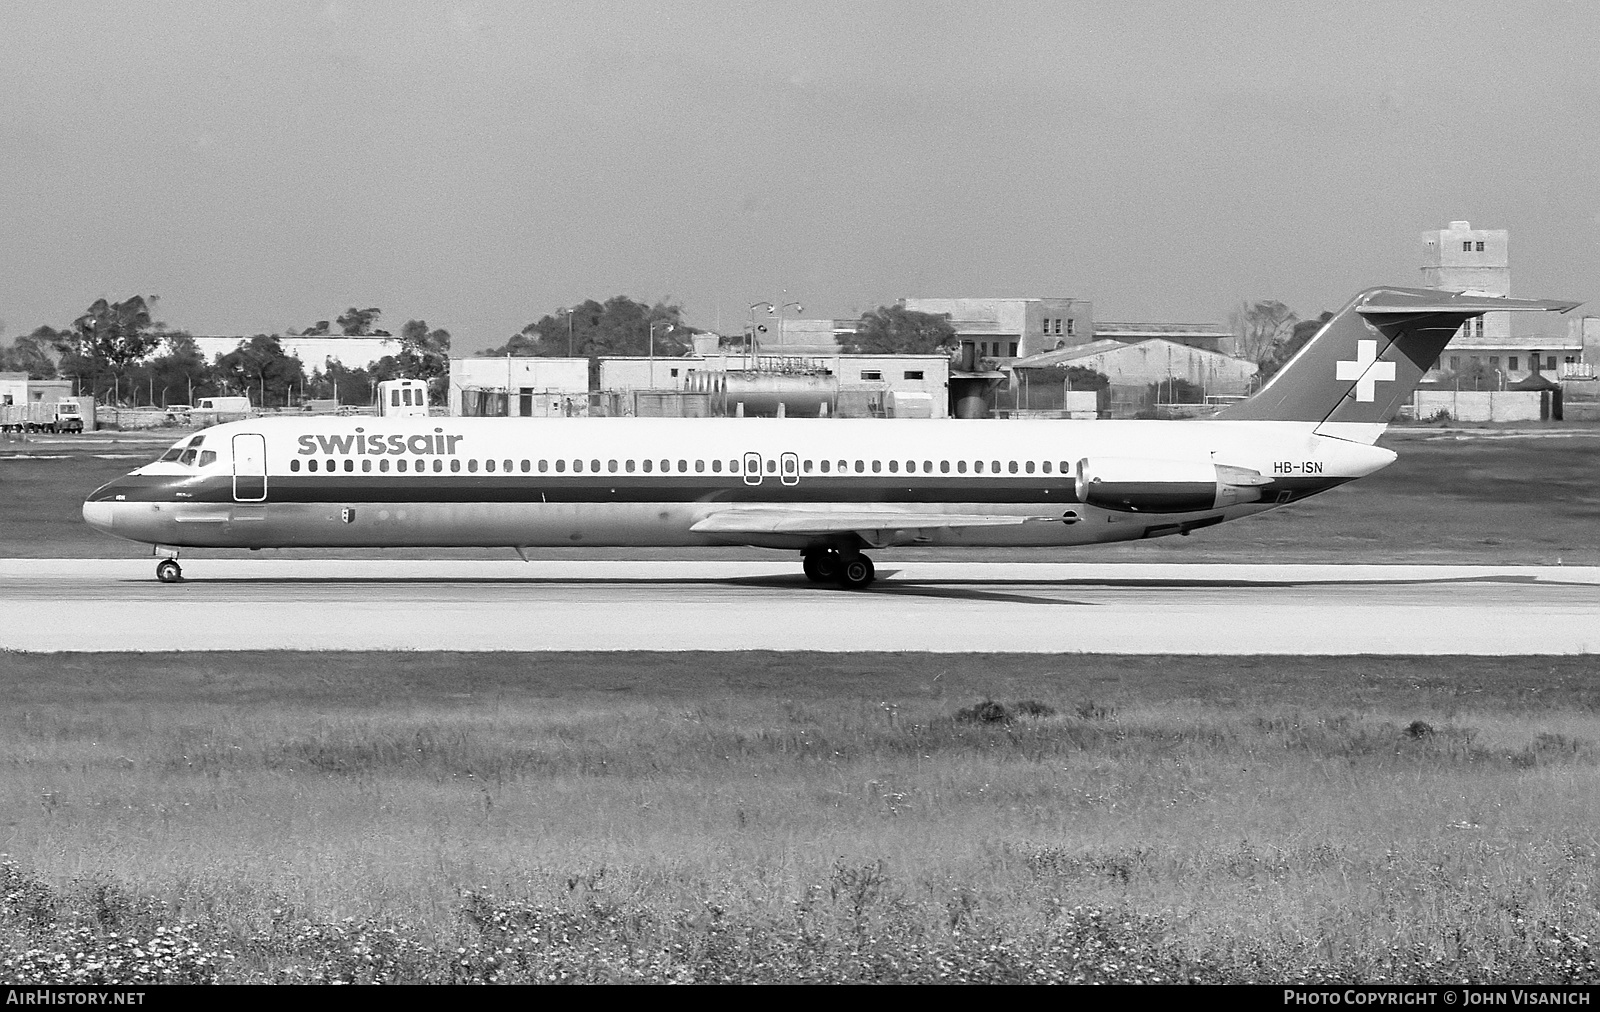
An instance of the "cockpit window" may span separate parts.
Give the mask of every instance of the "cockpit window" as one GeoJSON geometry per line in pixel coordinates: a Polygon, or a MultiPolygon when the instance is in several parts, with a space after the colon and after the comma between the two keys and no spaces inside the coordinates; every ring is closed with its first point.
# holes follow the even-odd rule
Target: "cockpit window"
{"type": "Polygon", "coordinates": [[[183,450],[182,454],[178,457],[178,463],[192,466],[199,451],[192,446],[183,450]]]}
{"type": "Polygon", "coordinates": [[[159,458],[159,462],[167,462],[176,461],[184,450],[184,444],[181,443],[170,448],[159,458]]]}
{"type": "Polygon", "coordinates": [[[198,466],[203,467],[207,466],[215,462],[217,455],[216,451],[210,450],[202,450],[199,455],[198,466]]]}
{"type": "Polygon", "coordinates": [[[191,447],[198,447],[202,445],[205,439],[204,434],[196,435],[191,440],[190,438],[188,445],[191,447]]]}

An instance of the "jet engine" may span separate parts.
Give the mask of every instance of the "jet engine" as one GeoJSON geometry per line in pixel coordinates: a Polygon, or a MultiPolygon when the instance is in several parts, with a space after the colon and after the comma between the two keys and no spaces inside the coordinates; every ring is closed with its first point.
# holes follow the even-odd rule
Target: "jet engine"
{"type": "Polygon", "coordinates": [[[1262,487],[1272,480],[1251,469],[1216,464],[1208,460],[1169,460],[1138,458],[1086,458],[1079,461],[1076,488],[1079,501],[1092,506],[1120,512],[1158,514],[1200,512],[1260,500],[1262,487]]]}

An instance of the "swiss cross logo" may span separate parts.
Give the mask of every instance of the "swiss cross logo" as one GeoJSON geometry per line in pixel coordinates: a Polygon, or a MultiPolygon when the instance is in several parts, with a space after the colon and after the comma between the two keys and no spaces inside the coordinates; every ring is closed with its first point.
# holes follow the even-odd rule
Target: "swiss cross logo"
{"type": "Polygon", "coordinates": [[[1356,380],[1356,401],[1361,402],[1373,402],[1375,398],[1375,388],[1377,381],[1394,381],[1396,370],[1394,362],[1377,362],[1377,344],[1375,340],[1364,339],[1358,341],[1355,361],[1342,360],[1336,361],[1336,380],[1356,380]]]}

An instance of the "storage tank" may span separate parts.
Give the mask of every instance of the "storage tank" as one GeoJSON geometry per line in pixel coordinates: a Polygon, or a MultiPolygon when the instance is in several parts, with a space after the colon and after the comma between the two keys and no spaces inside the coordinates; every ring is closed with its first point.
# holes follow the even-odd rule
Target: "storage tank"
{"type": "Polygon", "coordinates": [[[837,378],[831,373],[780,373],[753,371],[730,371],[722,375],[720,397],[724,415],[730,416],[759,417],[810,417],[834,415],[838,389],[837,378]]]}

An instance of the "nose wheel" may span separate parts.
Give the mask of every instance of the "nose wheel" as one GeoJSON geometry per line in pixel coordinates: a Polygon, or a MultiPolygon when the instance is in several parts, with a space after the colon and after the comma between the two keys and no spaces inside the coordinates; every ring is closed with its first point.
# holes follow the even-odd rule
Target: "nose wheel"
{"type": "Polygon", "coordinates": [[[183,581],[181,568],[175,560],[167,559],[157,564],[156,571],[156,576],[159,581],[165,583],[175,583],[183,581]]]}

